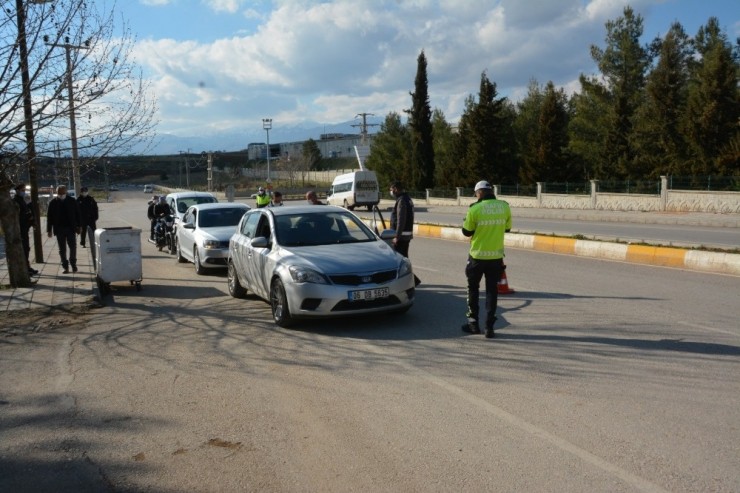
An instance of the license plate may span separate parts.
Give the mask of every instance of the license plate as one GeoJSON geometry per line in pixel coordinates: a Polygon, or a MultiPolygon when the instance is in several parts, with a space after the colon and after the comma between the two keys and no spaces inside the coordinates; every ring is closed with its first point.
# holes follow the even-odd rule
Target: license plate
{"type": "Polygon", "coordinates": [[[389,287],[384,287],[382,288],[369,289],[365,290],[351,291],[348,292],[348,297],[349,301],[368,301],[389,296],[389,287]]]}

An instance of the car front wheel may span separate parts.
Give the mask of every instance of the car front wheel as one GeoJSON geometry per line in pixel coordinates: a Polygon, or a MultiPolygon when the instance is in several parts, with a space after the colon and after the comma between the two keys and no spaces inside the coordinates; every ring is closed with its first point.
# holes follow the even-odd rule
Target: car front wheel
{"type": "Polygon", "coordinates": [[[182,263],[186,262],[186,258],[182,255],[180,242],[176,240],[176,251],[177,261],[178,263],[182,263]]]}
{"type": "Polygon", "coordinates": [[[279,278],[275,278],[271,284],[270,297],[270,301],[273,318],[277,325],[283,327],[288,327],[294,323],[290,313],[287,301],[287,298],[283,284],[279,278]]]}
{"type": "Polygon", "coordinates": [[[229,259],[228,265],[227,278],[229,294],[235,298],[241,298],[245,297],[247,291],[240,283],[236,272],[236,268],[233,262],[229,259]]]}
{"type": "Polygon", "coordinates": [[[200,261],[197,245],[193,245],[193,261],[196,273],[200,275],[204,274],[205,270],[200,261]]]}

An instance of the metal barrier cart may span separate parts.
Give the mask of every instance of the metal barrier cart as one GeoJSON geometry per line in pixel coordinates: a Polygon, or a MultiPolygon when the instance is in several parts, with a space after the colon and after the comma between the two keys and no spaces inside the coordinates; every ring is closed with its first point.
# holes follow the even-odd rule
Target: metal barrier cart
{"type": "Polygon", "coordinates": [[[128,227],[120,228],[100,228],[95,230],[95,263],[96,279],[101,295],[109,294],[110,290],[110,282],[127,281],[136,286],[137,291],[141,291],[142,269],[141,240],[140,241],[141,230],[128,227]]]}

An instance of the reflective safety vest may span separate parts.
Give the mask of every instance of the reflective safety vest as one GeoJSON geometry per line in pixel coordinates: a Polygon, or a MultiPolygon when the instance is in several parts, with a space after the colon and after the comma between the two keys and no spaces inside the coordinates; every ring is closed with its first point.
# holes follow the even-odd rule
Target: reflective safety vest
{"type": "Polygon", "coordinates": [[[474,204],[469,208],[462,228],[474,232],[471,239],[470,256],[475,259],[486,260],[500,259],[504,257],[504,234],[507,229],[511,229],[511,211],[507,202],[491,198],[474,204]]]}
{"type": "Polygon", "coordinates": [[[256,204],[258,208],[267,206],[270,202],[270,196],[266,193],[262,195],[258,194],[256,196],[256,204]]]}

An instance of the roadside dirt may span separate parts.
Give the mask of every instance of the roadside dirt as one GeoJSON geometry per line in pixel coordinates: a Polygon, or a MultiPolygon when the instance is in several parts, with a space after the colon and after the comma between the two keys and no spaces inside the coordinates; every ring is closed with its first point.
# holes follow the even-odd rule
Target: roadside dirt
{"type": "Polygon", "coordinates": [[[94,307],[89,304],[75,304],[43,309],[18,310],[6,312],[4,321],[0,327],[0,337],[5,338],[33,333],[50,332],[58,329],[86,323],[87,316],[94,307]]]}

